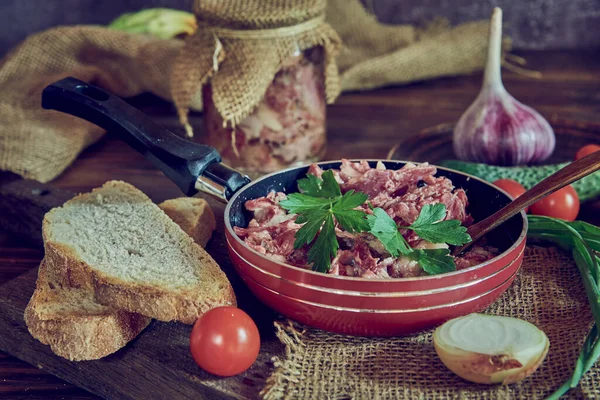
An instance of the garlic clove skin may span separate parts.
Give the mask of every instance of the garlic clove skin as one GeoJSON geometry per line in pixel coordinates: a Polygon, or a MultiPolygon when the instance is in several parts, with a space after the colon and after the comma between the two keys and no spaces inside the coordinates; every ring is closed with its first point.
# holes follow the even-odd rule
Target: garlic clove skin
{"type": "Polygon", "coordinates": [[[541,365],[549,349],[549,341],[545,333],[526,321],[514,318],[479,314],[471,314],[466,316],[452,319],[435,330],[433,338],[436,352],[445,366],[457,375],[466,380],[483,384],[508,384],[518,382],[530,375],[541,365]]]}
{"type": "Polygon", "coordinates": [[[454,151],[458,158],[462,160],[505,166],[525,165],[542,161],[548,158],[552,153],[555,147],[555,137],[552,127],[538,112],[516,100],[503,88],[484,87],[475,101],[461,117],[454,129],[453,144],[454,151]]]}
{"type": "Polygon", "coordinates": [[[507,92],[503,85],[501,76],[502,32],[502,10],[496,7],[492,14],[490,29],[490,39],[482,89],[476,99],[461,117],[455,127],[453,137],[453,148],[456,155],[460,160],[507,166],[531,164],[543,161],[551,155],[555,147],[555,135],[549,123],[535,110],[519,102],[507,92]]]}

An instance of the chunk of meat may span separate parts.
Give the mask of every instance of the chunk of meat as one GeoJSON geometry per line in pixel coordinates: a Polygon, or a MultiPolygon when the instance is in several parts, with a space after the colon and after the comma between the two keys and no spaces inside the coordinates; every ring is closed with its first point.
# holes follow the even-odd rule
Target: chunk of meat
{"type": "Polygon", "coordinates": [[[423,274],[423,270],[416,261],[411,260],[403,256],[397,257],[399,258],[389,257],[381,260],[378,265],[381,268],[386,270],[391,278],[404,278],[421,276],[423,274]]]}
{"type": "Polygon", "coordinates": [[[452,183],[449,179],[444,177],[434,178],[431,179],[424,179],[423,182],[431,182],[425,186],[412,188],[404,194],[395,198],[391,198],[383,203],[377,204],[383,196],[378,199],[373,199],[373,205],[383,208],[390,216],[400,223],[410,225],[416,220],[421,210],[425,205],[429,205],[441,203],[446,206],[446,220],[454,219],[459,220],[464,223],[472,220],[466,211],[468,200],[463,189],[455,189],[452,183]]]}
{"type": "Polygon", "coordinates": [[[294,247],[295,235],[297,231],[301,226],[291,219],[288,219],[278,224],[265,226],[246,228],[234,227],[234,232],[251,248],[262,254],[268,255],[270,258],[280,262],[287,262],[288,257],[294,252],[294,247]]]}
{"type": "Polygon", "coordinates": [[[352,250],[357,244],[362,243],[366,244],[373,255],[380,257],[380,256],[389,254],[380,241],[375,236],[368,232],[354,233],[350,233],[337,228],[335,231],[341,250],[352,250]]]}
{"type": "Polygon", "coordinates": [[[267,196],[258,198],[253,200],[249,200],[245,202],[245,208],[254,213],[254,217],[250,222],[248,226],[250,228],[276,225],[292,217],[286,211],[279,206],[279,202],[286,199],[286,195],[281,192],[270,192],[267,196]]]}
{"type": "Polygon", "coordinates": [[[434,175],[436,172],[436,168],[425,163],[417,166],[413,164],[409,163],[399,170],[391,170],[371,168],[365,160],[358,163],[353,163],[344,159],[340,171],[340,176],[344,182],[341,186],[343,192],[353,190],[362,192],[366,194],[371,198],[375,204],[379,196],[379,201],[392,198],[401,193],[406,192],[410,185],[416,185],[418,181],[425,177],[434,175]]]}
{"type": "Polygon", "coordinates": [[[454,257],[457,270],[465,269],[482,263],[488,261],[494,257],[498,254],[499,250],[495,248],[487,246],[472,246],[465,254],[459,257],[454,257]]]}
{"type": "Polygon", "coordinates": [[[353,248],[349,250],[340,250],[332,262],[329,273],[333,273],[345,276],[360,277],[369,271],[368,275],[376,275],[381,274],[380,269],[377,265],[377,259],[373,257],[368,246],[365,242],[360,241],[355,244],[353,248]]]}

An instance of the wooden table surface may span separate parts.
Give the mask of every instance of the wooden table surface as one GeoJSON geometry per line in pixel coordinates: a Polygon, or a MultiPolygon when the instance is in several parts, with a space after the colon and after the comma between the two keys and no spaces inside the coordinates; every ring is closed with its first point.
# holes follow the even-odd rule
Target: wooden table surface
{"type": "MultiPolygon", "coordinates": [[[[436,124],[456,121],[476,96],[480,88],[481,74],[466,77],[446,78],[400,87],[389,88],[360,93],[348,93],[341,96],[336,103],[328,108],[328,134],[329,148],[326,159],[353,158],[384,158],[392,146],[402,139],[436,124]]],[[[518,54],[529,60],[526,67],[543,72],[543,80],[536,80],[504,71],[506,89],[523,103],[532,106],[548,118],[582,121],[600,124],[600,50],[573,52],[528,52],[518,54]]],[[[176,186],[148,163],[144,158],[117,139],[108,135],[85,151],[67,171],[51,184],[72,191],[87,191],[111,179],[120,179],[128,181],[145,192],[156,202],[181,195],[176,186]]],[[[95,396],[15,358],[0,352],[0,398],[91,399],[95,396]]],[[[0,232],[0,284],[5,282],[38,265],[43,253],[0,232]]],[[[181,132],[172,106],[151,96],[141,96],[131,101],[158,122],[176,132],[181,132]]],[[[193,125],[201,126],[201,114],[192,114],[193,125]]]]}

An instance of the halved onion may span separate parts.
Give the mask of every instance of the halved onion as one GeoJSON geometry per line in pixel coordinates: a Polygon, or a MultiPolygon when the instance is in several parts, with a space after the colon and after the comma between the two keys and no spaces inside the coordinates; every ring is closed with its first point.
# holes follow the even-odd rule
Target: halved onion
{"type": "Polygon", "coordinates": [[[466,316],[452,319],[436,329],[433,338],[435,348],[438,355],[445,366],[463,379],[478,383],[487,384],[501,383],[508,384],[517,382],[532,374],[542,363],[549,349],[549,340],[545,333],[529,322],[514,318],[479,314],[471,314],[466,316]]]}

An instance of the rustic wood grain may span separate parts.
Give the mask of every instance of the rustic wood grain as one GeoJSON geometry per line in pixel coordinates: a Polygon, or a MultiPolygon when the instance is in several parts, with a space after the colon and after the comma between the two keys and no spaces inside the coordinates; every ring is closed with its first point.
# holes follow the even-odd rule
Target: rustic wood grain
{"type": "MultiPolygon", "coordinates": [[[[385,158],[394,144],[428,127],[457,120],[479,92],[481,76],[477,74],[469,77],[449,78],[368,92],[344,94],[328,111],[328,159],[351,158],[385,158]]],[[[175,334],[182,338],[189,328],[156,323],[131,346],[142,354],[117,354],[111,361],[133,358],[137,361],[148,363],[148,369],[137,369],[140,376],[180,380],[187,386],[194,376],[198,379],[195,398],[212,390],[231,398],[241,395],[254,398],[268,372],[269,357],[282,349],[273,334],[272,321],[275,315],[259,303],[249,293],[235,273],[228,269],[228,258],[222,236],[215,235],[207,249],[227,271],[241,302],[240,306],[248,311],[260,326],[264,345],[259,364],[247,375],[223,380],[206,375],[192,365],[187,351],[180,341],[175,349],[165,338],[157,338],[155,334],[175,334]],[[152,344],[153,350],[141,349],[147,339],[152,344]],[[160,367],[163,362],[176,369],[171,371],[160,367]],[[169,358],[170,350],[177,351],[177,357],[169,358]]],[[[595,51],[571,52],[524,53],[530,68],[544,72],[544,80],[538,81],[508,73],[504,74],[505,86],[517,99],[535,108],[548,118],[600,123],[600,58],[595,51]]],[[[85,151],[65,173],[52,183],[53,187],[73,192],[87,191],[111,179],[126,180],[141,189],[157,202],[181,195],[180,190],[141,156],[117,139],[109,135],[85,151]]],[[[62,377],[75,381],[73,374],[91,371],[108,362],[69,363],[50,356],[48,348],[33,340],[23,328],[19,309],[27,299],[26,291],[32,291],[34,269],[44,255],[41,251],[12,235],[0,234],[0,284],[13,300],[0,306],[0,317],[7,315],[12,319],[0,329],[0,342],[5,336],[18,337],[24,348],[31,346],[30,352],[17,347],[10,350],[30,359],[38,355],[62,377]],[[28,271],[29,275],[8,281],[28,271]]],[[[7,356],[0,357],[0,398],[42,398],[47,399],[74,398],[89,399],[95,396],[53,377],[46,372],[7,356]]],[[[181,132],[172,106],[151,96],[142,96],[132,101],[160,123],[176,132],[181,132]]],[[[133,374],[118,377],[129,397],[139,394],[131,382],[133,374]]],[[[115,396],[115,386],[106,389],[95,387],[92,381],[86,388],[106,396],[115,396]]],[[[201,114],[194,113],[190,121],[201,130],[201,114]]],[[[223,205],[210,201],[216,213],[222,213],[223,205]]],[[[91,376],[91,380],[101,378],[102,374],[91,376]]],[[[0,213],[0,228],[4,214],[0,213]]]]}
{"type": "Polygon", "coordinates": [[[36,270],[33,269],[0,287],[0,297],[3,301],[3,306],[0,310],[0,345],[3,350],[25,361],[42,367],[46,371],[62,378],[105,398],[114,399],[149,399],[205,398],[210,399],[254,398],[262,386],[270,368],[270,355],[278,353],[280,349],[276,342],[267,337],[262,343],[259,358],[249,370],[234,379],[217,378],[199,369],[189,354],[189,337],[192,327],[184,324],[154,322],[124,349],[100,360],[81,362],[71,362],[55,356],[48,346],[43,345],[29,335],[22,319],[23,310],[35,287],[36,270]]]}
{"type": "Polygon", "coordinates": [[[43,217],[51,208],[60,206],[73,196],[72,192],[60,189],[31,180],[24,180],[15,174],[5,172],[0,174],[0,214],[2,218],[3,229],[14,235],[16,240],[21,239],[37,247],[41,247],[43,244],[40,226],[43,217]]]}

